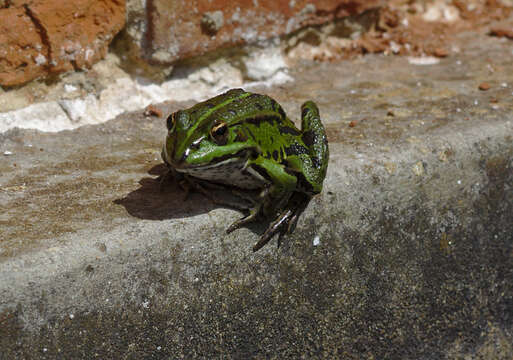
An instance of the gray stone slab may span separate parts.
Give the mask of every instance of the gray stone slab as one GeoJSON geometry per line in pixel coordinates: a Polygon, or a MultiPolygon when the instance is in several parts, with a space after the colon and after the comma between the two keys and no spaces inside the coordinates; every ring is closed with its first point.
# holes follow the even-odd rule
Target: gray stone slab
{"type": "MultiPolygon", "coordinates": [[[[275,97],[296,120],[303,100],[314,99],[319,105],[329,134],[331,157],[324,192],[313,200],[302,217],[295,233],[278,249],[274,241],[255,254],[250,249],[264,229],[262,224],[225,234],[225,228],[241,215],[235,211],[215,206],[196,193],[184,201],[182,191],[173,187],[159,193],[157,176],[163,172],[159,152],[165,133],[164,120],[130,112],[106,123],[53,134],[14,129],[0,135],[0,342],[3,358],[210,358],[214,357],[341,358],[510,358],[513,353],[513,170],[513,73],[511,69],[511,42],[481,38],[464,46],[460,54],[429,66],[412,65],[405,58],[373,56],[331,64],[304,64],[293,69],[296,83],[257,90],[275,97]],[[489,91],[477,90],[483,80],[493,85],[489,91]]],[[[192,103],[161,104],[165,114],[192,103]]]]}

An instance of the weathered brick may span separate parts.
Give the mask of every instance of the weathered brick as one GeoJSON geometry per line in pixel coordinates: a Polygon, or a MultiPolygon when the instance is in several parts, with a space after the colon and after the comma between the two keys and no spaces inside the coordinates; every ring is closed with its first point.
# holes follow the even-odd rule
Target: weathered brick
{"type": "Polygon", "coordinates": [[[385,2],[380,0],[321,0],[317,1],[297,0],[241,0],[237,1],[219,0],[196,0],[192,1],[178,0],[148,0],[147,5],[148,23],[146,28],[145,49],[147,59],[157,63],[171,63],[179,59],[202,54],[217,48],[244,43],[249,43],[294,31],[303,26],[322,23],[334,18],[357,14],[385,2]]]}
{"type": "Polygon", "coordinates": [[[6,86],[19,84],[45,74],[47,72],[48,58],[48,48],[42,41],[40,36],[36,28],[31,19],[27,16],[24,8],[5,8],[0,10],[0,84],[6,86]]]}
{"type": "Polygon", "coordinates": [[[115,34],[124,26],[125,18],[125,2],[121,0],[75,0],[71,1],[49,0],[11,0],[8,8],[0,8],[1,30],[0,43],[4,51],[0,53],[0,85],[18,85],[38,77],[70,70],[87,68],[105,56],[110,42],[115,34]],[[26,60],[22,63],[19,56],[24,56],[26,60]],[[4,37],[7,41],[1,41],[4,37]]]}

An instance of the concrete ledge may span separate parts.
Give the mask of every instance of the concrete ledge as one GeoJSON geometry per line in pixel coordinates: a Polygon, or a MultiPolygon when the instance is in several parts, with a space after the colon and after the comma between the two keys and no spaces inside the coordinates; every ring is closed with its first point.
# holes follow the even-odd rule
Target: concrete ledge
{"type": "MultiPolygon", "coordinates": [[[[0,346],[6,358],[164,358],[260,357],[391,358],[509,358],[513,352],[513,284],[513,223],[510,216],[513,210],[513,112],[511,106],[513,76],[508,65],[510,48],[502,41],[483,43],[476,40],[456,59],[445,59],[433,66],[416,66],[401,58],[367,57],[354,62],[308,65],[294,69],[295,83],[261,90],[276,98],[293,118],[298,118],[300,102],[313,97],[319,104],[329,132],[331,159],[325,190],[306,210],[294,235],[278,250],[273,243],[255,254],[250,251],[263,225],[225,235],[226,226],[240,215],[234,211],[214,207],[196,193],[185,203],[178,188],[158,193],[159,149],[164,137],[164,120],[129,112],[107,123],[54,134],[15,129],[0,135],[0,157],[0,194],[2,235],[0,244],[0,346]],[[485,79],[493,85],[486,93],[476,88],[485,79]],[[495,71],[490,74],[485,64],[490,60],[495,71]]],[[[160,104],[164,114],[190,104],[160,104]]]]}

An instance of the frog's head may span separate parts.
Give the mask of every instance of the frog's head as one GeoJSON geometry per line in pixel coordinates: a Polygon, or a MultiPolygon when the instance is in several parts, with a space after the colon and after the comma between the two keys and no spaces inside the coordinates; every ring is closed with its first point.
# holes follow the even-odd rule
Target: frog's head
{"type": "Polygon", "coordinates": [[[247,156],[248,152],[255,152],[255,147],[247,142],[247,137],[242,134],[239,124],[231,124],[221,119],[217,119],[208,113],[208,109],[203,108],[200,112],[194,107],[187,110],[180,110],[170,115],[166,120],[168,132],[162,154],[164,161],[177,169],[183,169],[210,165],[230,159],[247,156]]]}

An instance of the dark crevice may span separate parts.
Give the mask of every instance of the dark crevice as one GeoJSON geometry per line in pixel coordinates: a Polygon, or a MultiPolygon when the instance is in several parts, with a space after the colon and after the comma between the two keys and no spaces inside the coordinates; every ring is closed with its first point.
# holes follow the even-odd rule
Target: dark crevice
{"type": "MultiPolygon", "coordinates": [[[[154,19],[156,11],[156,7],[153,0],[148,0],[146,7],[146,21],[147,27],[142,40],[142,47],[144,50],[144,54],[153,53],[153,38],[155,30],[155,26],[154,23],[156,19],[154,19]]],[[[151,63],[151,56],[145,55],[147,61],[151,63]]]]}
{"type": "Polygon", "coordinates": [[[47,49],[46,55],[47,61],[44,65],[42,65],[45,69],[49,70],[51,66],[52,61],[52,57],[51,46],[47,31],[46,29],[35,15],[31,10],[27,4],[23,5],[26,15],[31,19],[35,26],[41,38],[42,43],[47,49]]]}
{"type": "Polygon", "coordinates": [[[74,71],[78,71],[82,70],[78,65],[76,61],[77,60],[72,59],[74,60],[70,60],[70,62],[74,70],[74,71]]]}

